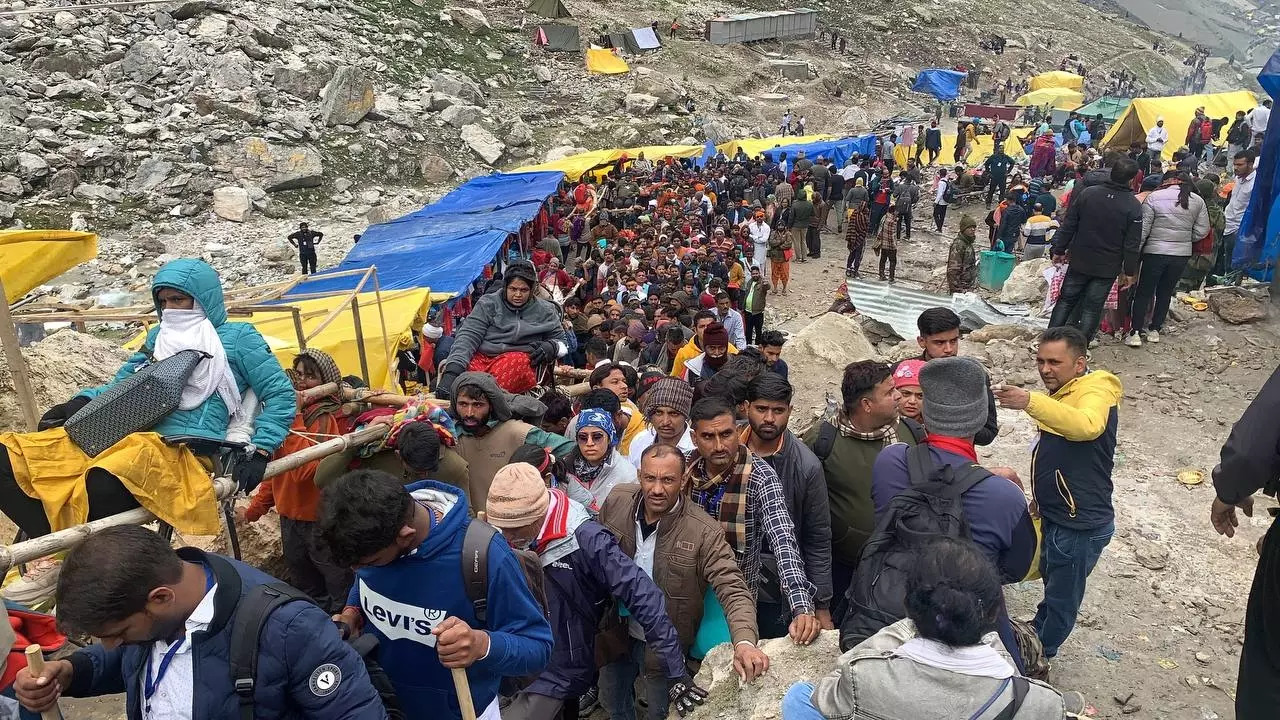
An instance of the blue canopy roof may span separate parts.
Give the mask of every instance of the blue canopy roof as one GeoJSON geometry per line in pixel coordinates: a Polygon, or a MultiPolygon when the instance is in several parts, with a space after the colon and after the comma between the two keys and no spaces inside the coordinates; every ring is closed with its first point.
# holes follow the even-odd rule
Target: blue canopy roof
{"type": "Polygon", "coordinates": [[[555,192],[564,174],[558,171],[521,173],[499,173],[472,179],[449,193],[433,204],[391,221],[371,226],[338,266],[299,285],[291,294],[340,292],[352,290],[358,281],[356,276],[326,278],[327,274],[376,266],[381,289],[429,288],[434,292],[462,293],[481,273],[485,264],[492,260],[508,236],[537,215],[544,200],[555,192]]]}
{"type": "Polygon", "coordinates": [[[761,152],[768,154],[776,161],[781,152],[786,152],[789,160],[793,162],[800,151],[804,151],[808,159],[813,160],[819,156],[832,159],[837,167],[843,167],[855,151],[864,157],[875,154],[877,137],[873,134],[842,138],[832,140],[786,145],[781,145],[761,152]]]}
{"type": "Polygon", "coordinates": [[[921,71],[916,77],[911,89],[917,92],[927,93],[940,100],[953,100],[958,97],[960,88],[966,77],[967,73],[949,69],[932,68],[921,71]]]}
{"type": "MultiPolygon", "coordinates": [[[[1242,218],[1232,259],[1232,268],[1247,268],[1253,277],[1266,281],[1272,280],[1276,264],[1280,261],[1280,203],[1276,200],[1280,192],[1280,115],[1272,111],[1264,138],[1249,204],[1242,218]]],[[[1260,85],[1273,99],[1280,95],[1280,50],[1277,50],[1265,64],[1257,78],[1260,85]]]]}

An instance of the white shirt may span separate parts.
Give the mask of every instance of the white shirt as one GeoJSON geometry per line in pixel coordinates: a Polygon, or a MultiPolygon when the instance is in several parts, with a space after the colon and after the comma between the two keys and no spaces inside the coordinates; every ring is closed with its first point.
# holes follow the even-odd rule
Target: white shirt
{"type": "Polygon", "coordinates": [[[1155,151],[1161,151],[1167,142],[1169,137],[1167,129],[1162,126],[1153,126],[1147,134],[1146,141],[1150,150],[1155,151]]]}
{"type": "Polygon", "coordinates": [[[935,191],[935,200],[934,198],[935,205],[943,205],[947,204],[944,199],[944,195],[948,186],[949,181],[941,179],[937,181],[935,191]]]}
{"type": "Polygon", "coordinates": [[[141,697],[143,701],[143,717],[148,720],[190,720],[193,716],[193,660],[191,651],[193,634],[206,630],[214,618],[214,598],[217,588],[216,583],[207,592],[185,623],[185,634],[162,675],[157,676],[165,656],[172,646],[169,642],[157,641],[151,645],[149,668],[151,677],[156,684],[156,690],[148,702],[146,692],[148,671],[144,669],[141,680],[141,697]]]}
{"type": "Polygon", "coordinates": [[[1256,134],[1265,132],[1269,121],[1269,117],[1271,109],[1260,104],[1247,114],[1247,118],[1251,131],[1256,134]]]}
{"type": "MultiPolygon", "coordinates": [[[[656,435],[652,427],[646,427],[632,439],[627,458],[638,470],[640,465],[641,457],[644,451],[654,444],[656,440],[656,435]]],[[[695,449],[690,431],[688,427],[677,443],[677,448],[683,452],[687,453],[695,449]]]]}
{"type": "Polygon", "coordinates": [[[763,245],[767,246],[771,231],[770,227],[766,222],[753,220],[747,225],[748,229],[749,235],[754,245],[763,245]]]}
{"type": "MultiPolygon", "coordinates": [[[[636,551],[633,559],[636,565],[642,569],[652,580],[653,577],[653,568],[658,532],[657,527],[645,539],[640,518],[635,520],[636,551]]],[[[632,616],[629,621],[629,634],[632,638],[643,641],[646,637],[644,627],[632,616]]],[[[643,517],[643,509],[641,509],[641,517],[643,517]]]]}
{"type": "Polygon", "coordinates": [[[1224,211],[1225,219],[1224,234],[1236,233],[1240,227],[1243,215],[1248,205],[1256,176],[1256,169],[1244,178],[1236,176],[1230,199],[1224,211]]]}

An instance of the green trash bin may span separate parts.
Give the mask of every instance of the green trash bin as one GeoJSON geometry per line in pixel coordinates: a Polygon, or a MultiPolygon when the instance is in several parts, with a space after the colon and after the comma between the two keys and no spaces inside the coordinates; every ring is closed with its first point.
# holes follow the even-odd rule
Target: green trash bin
{"type": "Polygon", "coordinates": [[[997,251],[986,250],[980,252],[980,257],[978,277],[978,281],[981,286],[992,291],[999,291],[1011,273],[1016,264],[1016,259],[1013,254],[997,251]]]}

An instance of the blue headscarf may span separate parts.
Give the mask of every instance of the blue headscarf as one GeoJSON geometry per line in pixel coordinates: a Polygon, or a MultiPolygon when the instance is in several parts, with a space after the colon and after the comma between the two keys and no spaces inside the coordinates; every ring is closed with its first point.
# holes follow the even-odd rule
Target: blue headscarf
{"type": "Polygon", "coordinates": [[[578,430],[588,427],[596,427],[602,429],[609,438],[610,448],[618,443],[618,437],[613,418],[607,411],[599,408],[584,409],[579,413],[577,426],[578,430]]]}

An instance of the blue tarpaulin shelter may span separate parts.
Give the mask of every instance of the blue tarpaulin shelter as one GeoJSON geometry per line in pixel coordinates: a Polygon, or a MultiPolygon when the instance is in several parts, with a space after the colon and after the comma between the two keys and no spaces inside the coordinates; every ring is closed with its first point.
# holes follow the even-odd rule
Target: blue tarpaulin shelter
{"type": "Polygon", "coordinates": [[[915,91],[930,94],[936,99],[949,101],[958,98],[961,86],[967,76],[967,73],[949,69],[933,68],[923,70],[916,76],[911,89],[915,91]]]}
{"type": "Polygon", "coordinates": [[[804,151],[808,159],[813,160],[819,156],[832,159],[837,167],[843,167],[855,152],[864,157],[875,153],[877,136],[871,134],[861,136],[789,145],[782,145],[762,151],[772,156],[776,162],[781,152],[786,152],[789,160],[793,162],[800,151],[804,151]]]}
{"type": "Polygon", "coordinates": [[[484,265],[492,261],[509,234],[518,232],[522,224],[534,218],[547,197],[555,192],[563,177],[560,171],[493,174],[468,181],[433,204],[394,220],[369,227],[343,261],[331,271],[317,274],[295,288],[291,294],[337,293],[351,290],[360,278],[352,276],[325,278],[326,274],[377,266],[381,289],[429,288],[435,293],[462,293],[482,272],[484,265]]]}
{"type": "MultiPolygon", "coordinates": [[[[1280,115],[1272,112],[1265,135],[1249,204],[1243,216],[1231,262],[1233,268],[1247,268],[1255,279],[1267,281],[1272,280],[1275,266],[1280,255],[1280,202],[1276,202],[1276,197],[1280,192],[1280,115]]],[[[1258,81],[1264,91],[1274,99],[1280,96],[1280,50],[1277,50],[1259,72],[1258,81]]]]}

